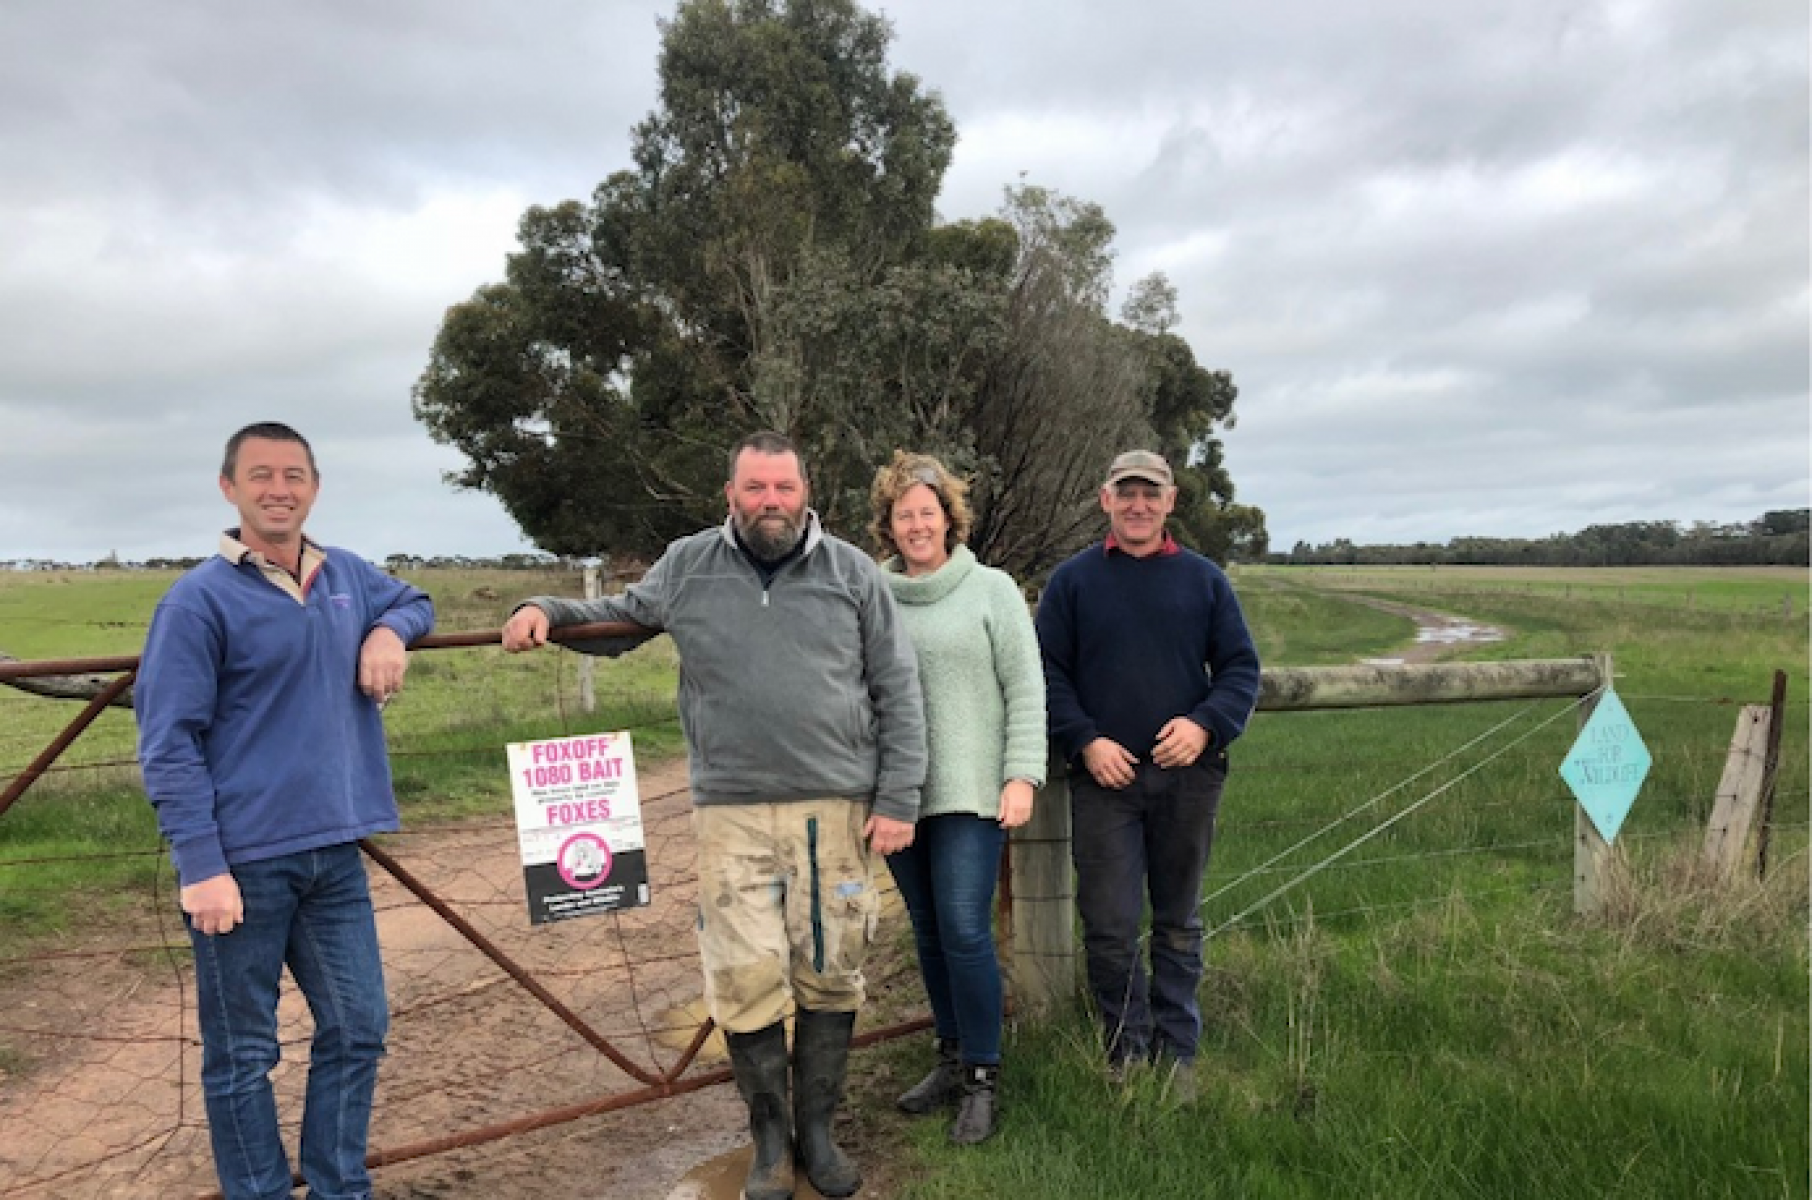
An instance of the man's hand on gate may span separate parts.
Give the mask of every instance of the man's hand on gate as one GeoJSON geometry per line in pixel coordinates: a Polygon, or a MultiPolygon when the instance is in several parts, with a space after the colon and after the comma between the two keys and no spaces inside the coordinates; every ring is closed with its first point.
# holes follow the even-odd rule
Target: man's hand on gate
{"type": "Polygon", "coordinates": [[[1191,765],[1205,752],[1210,741],[1209,733],[1189,717],[1175,717],[1162,727],[1153,751],[1153,759],[1161,768],[1170,769],[1191,765]]]}
{"type": "Polygon", "coordinates": [[[914,840],[914,824],[878,815],[871,815],[864,826],[863,836],[867,839],[872,852],[884,855],[895,853],[909,847],[914,840]]]}
{"type": "Polygon", "coordinates": [[[379,625],[368,633],[361,646],[358,668],[358,688],[382,707],[401,689],[407,668],[407,649],[399,635],[387,626],[379,625]]]}
{"type": "Polygon", "coordinates": [[[211,935],[225,934],[244,921],[243,901],[235,878],[228,872],[182,887],[180,891],[180,905],[198,932],[211,935]]]}
{"type": "Polygon", "coordinates": [[[1135,780],[1134,768],[1139,760],[1117,742],[1105,737],[1098,737],[1083,749],[1084,767],[1101,787],[1118,790],[1129,785],[1135,780]]]}
{"type": "Polygon", "coordinates": [[[547,613],[535,605],[529,604],[517,610],[509,619],[502,631],[502,645],[507,652],[519,652],[529,650],[546,644],[550,625],[547,613]]]}

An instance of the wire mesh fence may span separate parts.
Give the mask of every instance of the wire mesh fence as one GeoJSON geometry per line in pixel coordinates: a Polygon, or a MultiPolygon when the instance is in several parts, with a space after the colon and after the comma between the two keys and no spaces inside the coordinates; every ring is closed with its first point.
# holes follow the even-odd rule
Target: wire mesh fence
{"type": "MultiPolygon", "coordinates": [[[[373,1152],[392,1161],[497,1135],[499,1131],[626,1098],[677,1093],[723,1076],[720,1052],[708,1041],[693,934],[695,871],[683,764],[668,753],[676,744],[671,651],[655,646],[610,670],[596,689],[597,711],[581,710],[570,655],[505,657],[493,648],[414,656],[409,689],[386,716],[406,831],[373,841],[372,885],[393,1023],[373,1121],[373,1152]],[[599,729],[626,729],[652,749],[641,782],[650,905],[531,928],[501,743],[599,729]]],[[[206,1193],[214,1182],[200,1095],[189,950],[170,869],[136,778],[131,712],[110,709],[0,822],[0,908],[7,916],[0,952],[0,1195],[132,1196],[206,1193]]],[[[0,781],[11,780],[78,707],[1,689],[0,781]]],[[[312,1027],[305,1002],[287,984],[279,1007],[283,1059],[272,1078],[294,1147],[312,1027]]]]}
{"type": "MultiPolygon", "coordinates": [[[[513,823],[495,820],[457,821],[382,839],[381,850],[575,1015],[596,1038],[578,1032],[385,869],[371,871],[392,1011],[392,1032],[374,1117],[373,1144],[381,1153],[677,1077],[700,1030],[699,977],[691,936],[694,870],[684,787],[665,786],[647,795],[644,817],[652,905],[533,929],[528,925],[513,823]],[[595,1039],[607,1041],[624,1065],[599,1052],[595,1039]]],[[[53,1195],[163,1195],[207,1190],[212,1178],[197,1084],[199,1068],[187,948],[164,859],[153,851],[146,884],[108,899],[106,919],[71,918],[66,936],[1,963],[0,993],[11,997],[0,1019],[9,1079],[0,1096],[0,1192],[38,1187],[53,1195]]],[[[311,1023],[299,994],[286,988],[279,1010],[284,1059],[272,1078],[291,1127],[300,1111],[311,1023]]],[[[86,864],[75,857],[7,864],[15,879],[86,864]]]]}

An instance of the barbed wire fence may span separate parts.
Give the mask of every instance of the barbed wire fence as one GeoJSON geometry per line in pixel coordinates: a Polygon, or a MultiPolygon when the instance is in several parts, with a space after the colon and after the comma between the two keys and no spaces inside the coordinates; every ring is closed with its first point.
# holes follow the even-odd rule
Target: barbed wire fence
{"type": "MultiPolygon", "coordinates": [[[[570,655],[507,656],[483,647],[418,657],[409,689],[387,716],[406,831],[375,841],[373,883],[394,1023],[372,1131],[379,1164],[407,1161],[719,1082],[727,1075],[705,1040],[691,906],[696,879],[683,770],[671,759],[642,771],[652,906],[547,926],[529,926],[502,762],[502,741],[628,728],[641,746],[675,748],[670,652],[659,642],[599,672],[597,713],[580,712],[570,655]]],[[[171,872],[135,779],[131,713],[110,709],[1,823],[104,827],[77,847],[14,856],[0,835],[0,912],[36,927],[0,945],[0,1195],[123,1196],[192,1194],[212,1188],[187,958],[171,872]],[[79,911],[56,911],[63,896],[75,896],[79,911]]],[[[1290,840],[1284,851],[1216,870],[1205,902],[1216,935],[1262,922],[1373,920],[1448,902],[1456,886],[1474,898],[1567,889],[1571,838],[1553,769],[1570,734],[1572,705],[1548,703],[1507,717],[1492,709],[1442,755],[1407,758],[1381,746],[1357,764],[1249,747],[1241,759],[1220,833],[1225,845],[1290,840]],[[1236,800],[1254,774],[1319,797],[1303,814],[1271,816],[1236,800]],[[1482,805],[1466,786],[1489,765],[1494,773],[1550,780],[1521,798],[1482,805]],[[1394,878],[1407,866],[1453,865],[1416,896],[1354,878],[1394,878]],[[1379,793],[1358,784],[1382,772],[1400,781],[1379,793]],[[1480,859],[1510,869],[1470,871],[1480,859]],[[1460,763],[1474,748],[1493,760],[1460,763]]],[[[47,712],[65,721],[72,708],[0,689],[0,784],[43,748],[47,712]]],[[[300,996],[287,990],[280,1010],[284,1060],[273,1077],[292,1138],[299,1115],[310,1025],[300,996]]],[[[1633,840],[1678,838],[1692,823],[1692,806],[1674,805],[1668,815],[1627,834],[1633,840]]],[[[913,994],[882,1008],[904,1028],[924,1025],[913,994]]],[[[1723,697],[1625,696],[1626,701],[1717,707],[1723,697]]],[[[1804,801],[1783,811],[1778,829],[1802,831],[1793,854],[1803,857],[1804,801]]]]}
{"type": "MultiPolygon", "coordinates": [[[[1212,875],[1202,901],[1209,939],[1260,924],[1269,927],[1446,906],[1457,894],[1473,900],[1509,893],[1550,896],[1563,910],[1574,885],[1569,870],[1577,836],[1566,819],[1572,801],[1556,784],[1507,799],[1482,801],[1469,797],[1425,815],[1431,823],[1460,814],[1475,840],[1456,845],[1427,844],[1446,839],[1443,832],[1411,834],[1396,827],[1494,767],[1521,775],[1557,774],[1552,738],[1526,746],[1556,725],[1572,738],[1571,716],[1591,698],[1559,705],[1529,705],[1373,794],[1342,799],[1347,808],[1295,817],[1223,821],[1222,836],[1249,837],[1266,846],[1281,833],[1295,840],[1259,861],[1221,870],[1212,875]],[[1453,873],[1425,895],[1403,900],[1331,908],[1319,906],[1312,885],[1319,876],[1451,864],[1453,873]],[[1538,878],[1496,887],[1449,887],[1473,872],[1466,861],[1518,862],[1538,878]],[[1360,849],[1381,838],[1390,849],[1359,855],[1360,849]]],[[[1651,796],[1617,838],[1623,860],[1653,851],[1677,857],[1699,845],[1712,796],[1706,794],[1651,796]]],[[[1806,768],[1802,749],[1780,774],[1788,792],[1787,818],[1771,825],[1793,848],[1777,869],[1797,867],[1803,876],[1807,851],[1806,768]]],[[[1629,704],[1692,702],[1707,712],[1737,703],[1722,697],[1624,697],[1629,704]]],[[[1260,769],[1273,772],[1328,772],[1325,766],[1268,762],[1260,769]]],[[[1365,886],[1339,886],[1341,894],[1363,894],[1365,886]]],[[[1804,713],[1804,701],[1786,707],[1804,713]]]]}

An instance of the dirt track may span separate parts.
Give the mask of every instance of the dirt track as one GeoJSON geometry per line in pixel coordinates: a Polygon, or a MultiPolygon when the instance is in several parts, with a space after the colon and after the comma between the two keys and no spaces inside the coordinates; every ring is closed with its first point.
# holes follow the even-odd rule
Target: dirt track
{"type": "MultiPolygon", "coordinates": [[[[184,955],[157,954],[50,960],[0,982],[0,1012],[29,1059],[20,1075],[0,1082],[0,1194],[84,1198],[198,1195],[214,1187],[197,1080],[199,1066],[184,955]]],[[[373,1122],[372,1149],[392,1149],[640,1088],[374,864],[371,872],[394,1025],[373,1122]]],[[[672,1064],[697,1024],[699,979],[692,933],[693,867],[683,763],[646,771],[641,782],[654,902],[648,908],[546,926],[527,925],[513,826],[497,821],[387,837],[383,845],[634,1062],[659,1069],[672,1064]]],[[[379,1198],[542,1197],[572,1192],[636,1200],[665,1198],[688,1169],[744,1141],[742,1106],[731,1088],[719,1085],[642,1106],[382,1168],[375,1175],[379,1198]]],[[[284,1062],[273,1075],[293,1154],[308,1036],[306,1007],[291,989],[282,1003],[284,1062]]],[[[172,913],[149,898],[124,918],[86,936],[89,949],[153,945],[182,938],[172,913]]],[[[721,1067],[707,1052],[688,1074],[721,1067]]]]}
{"type": "Polygon", "coordinates": [[[1418,628],[1414,642],[1388,655],[1365,660],[1377,664],[1419,664],[1437,661],[1468,645],[1503,640],[1503,631],[1462,617],[1392,601],[1363,596],[1337,594],[1338,598],[1412,620],[1418,628]]]}

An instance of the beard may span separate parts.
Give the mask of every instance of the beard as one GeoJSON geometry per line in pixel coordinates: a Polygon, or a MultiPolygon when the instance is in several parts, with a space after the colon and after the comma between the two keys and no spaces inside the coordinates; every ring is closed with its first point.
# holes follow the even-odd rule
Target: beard
{"type": "Polygon", "coordinates": [[[804,524],[803,512],[796,516],[780,511],[766,511],[750,515],[738,511],[735,521],[737,532],[747,546],[759,558],[770,561],[783,557],[799,543],[804,524]]]}

